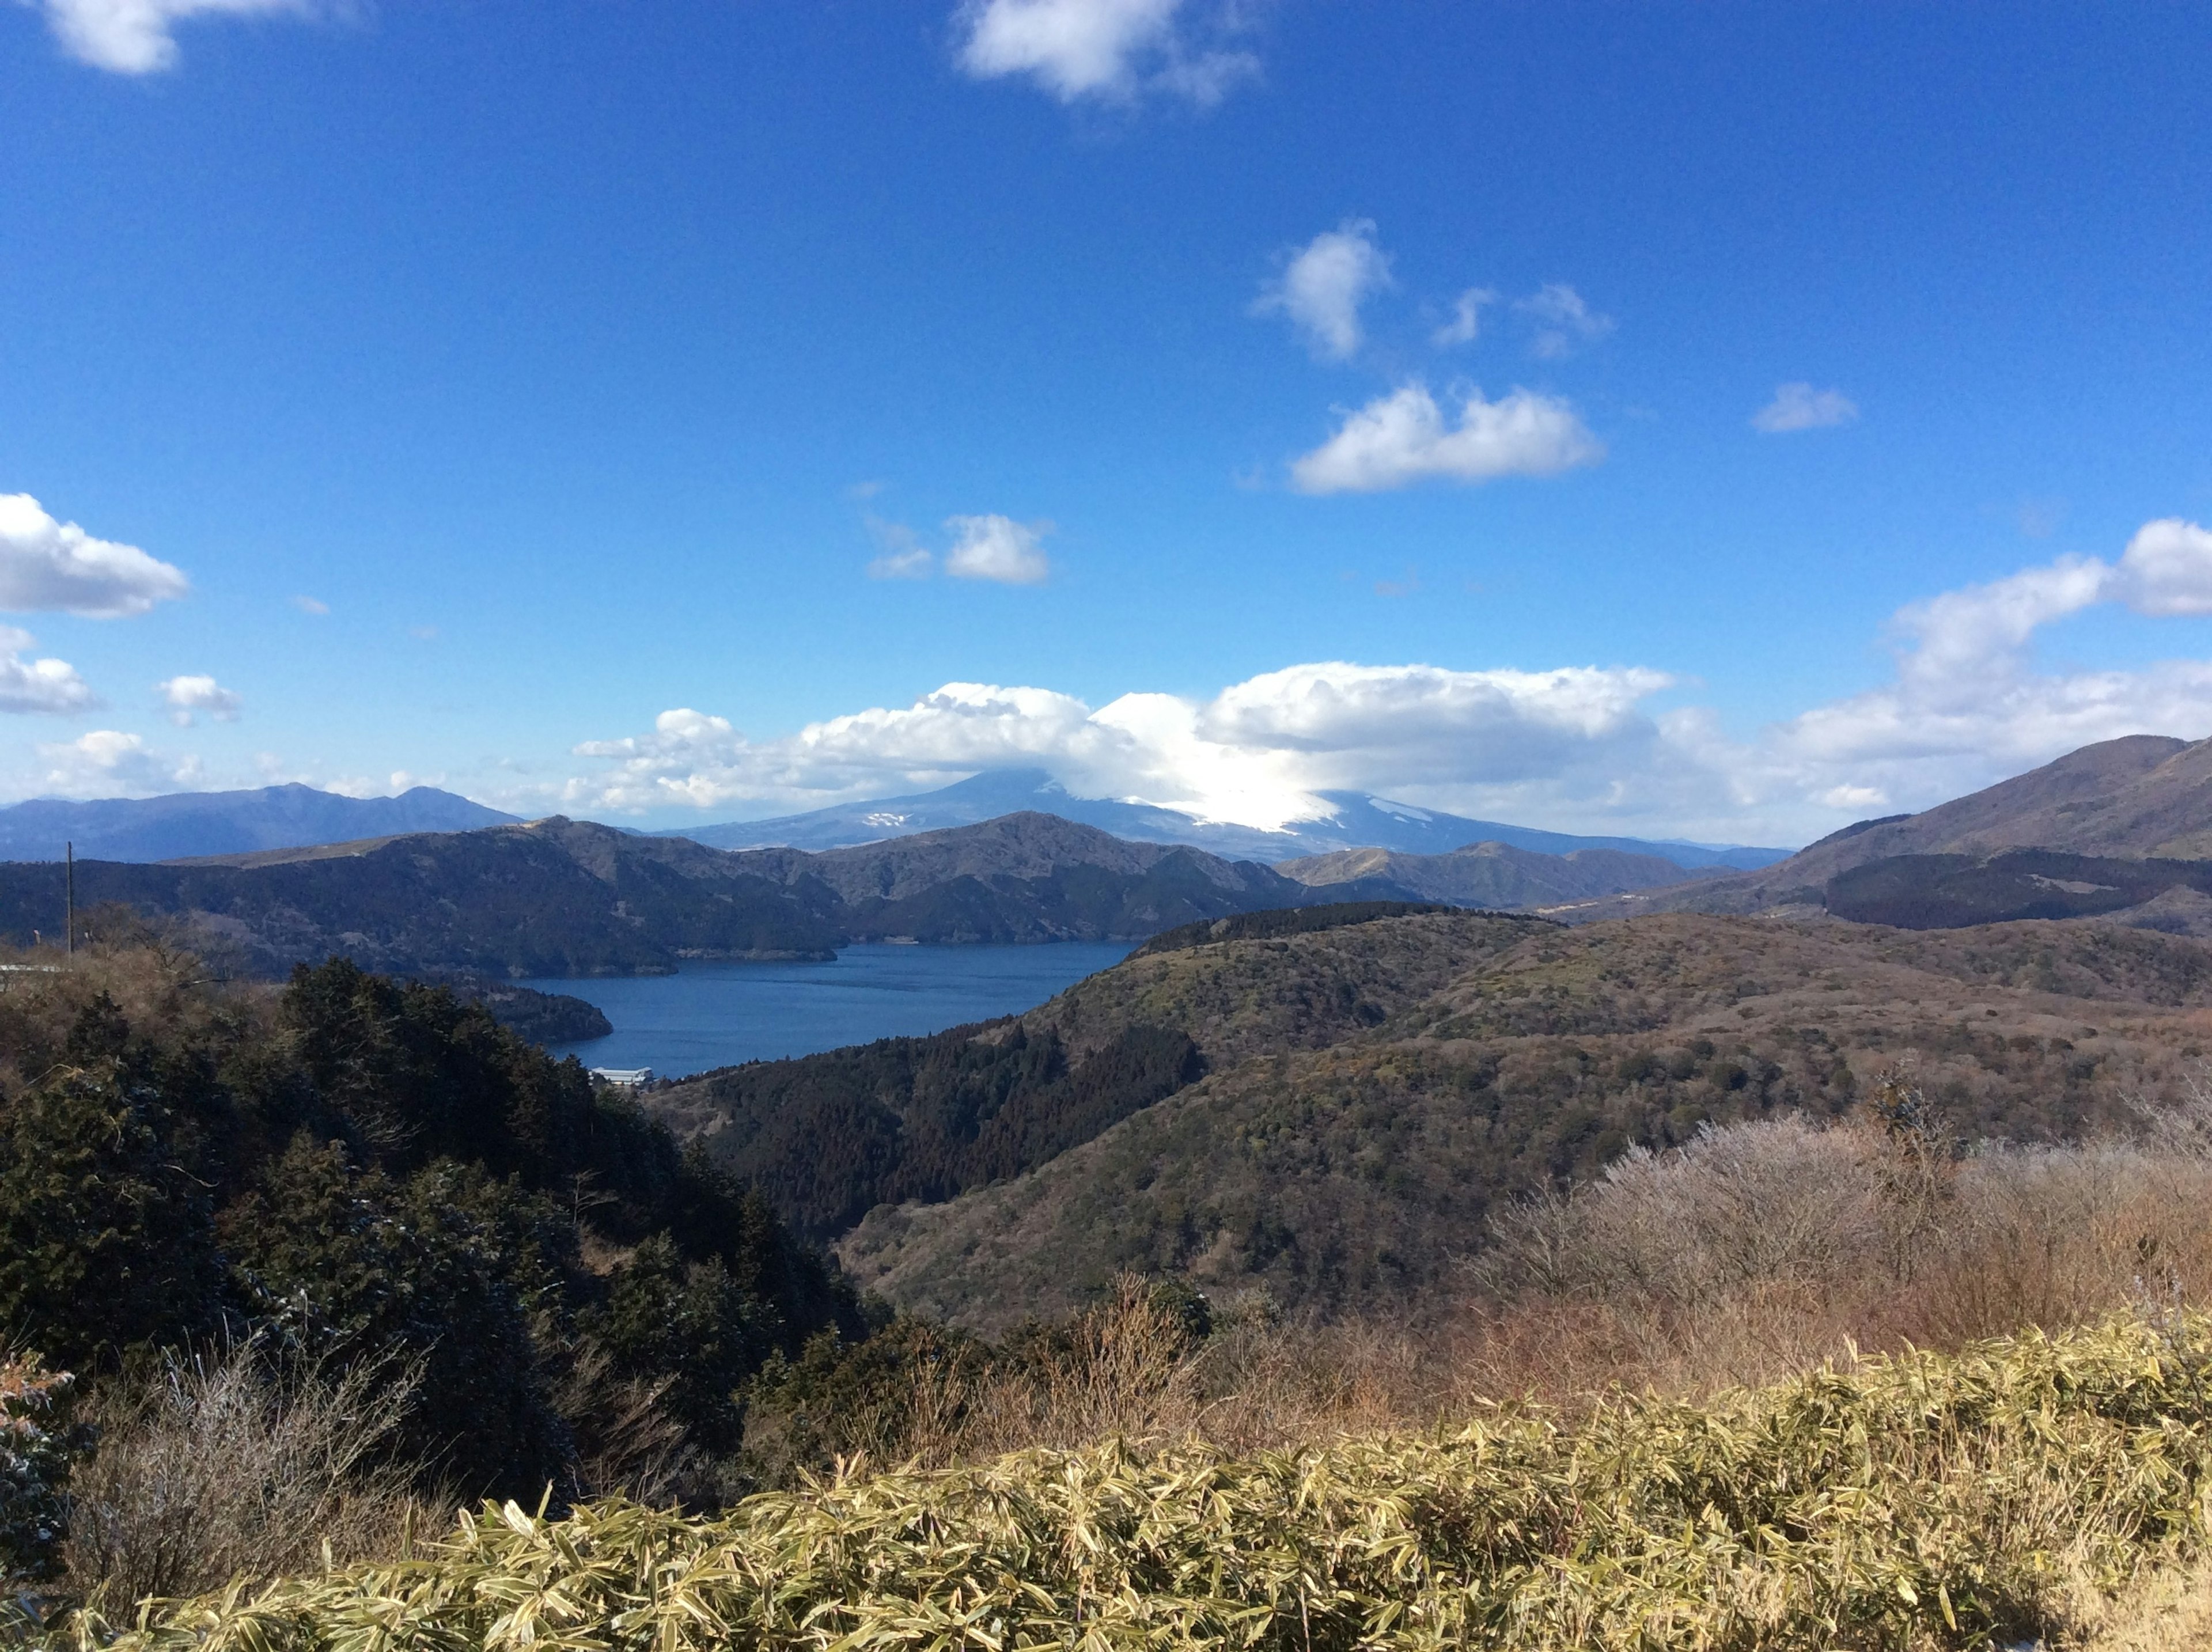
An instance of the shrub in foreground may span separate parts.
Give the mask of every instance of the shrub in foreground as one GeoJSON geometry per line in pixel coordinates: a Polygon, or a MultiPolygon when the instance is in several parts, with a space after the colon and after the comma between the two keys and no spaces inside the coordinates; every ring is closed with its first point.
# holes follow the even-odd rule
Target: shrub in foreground
{"type": "Polygon", "coordinates": [[[1022,1453],[967,1469],[848,1475],[796,1493],[764,1494],[710,1521],[618,1503],[582,1506],[563,1521],[490,1504],[422,1560],[342,1570],[150,1608],[127,1631],[80,1619],[81,1639],[133,1648],[489,1647],[930,1649],[1259,1647],[1769,1648],[1987,1645],[2045,1633],[2152,1562],[2182,1558],[2203,1545],[2212,1451],[2212,1317],[2190,1315],[1869,1361],[1692,1406],[1650,1398],[1608,1401],[1571,1425],[1541,1410],[1492,1410],[1455,1434],[1374,1437],[1242,1460],[1194,1443],[1140,1456],[1120,1444],[1022,1453]]]}

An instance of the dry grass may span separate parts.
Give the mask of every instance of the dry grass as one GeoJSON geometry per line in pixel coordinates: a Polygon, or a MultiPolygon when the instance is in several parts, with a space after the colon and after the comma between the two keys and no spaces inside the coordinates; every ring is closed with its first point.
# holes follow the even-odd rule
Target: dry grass
{"type": "Polygon", "coordinates": [[[2157,1570],[2112,1602],[2094,1603],[2084,1614],[2083,1652],[2177,1652],[2212,1648],[2212,1565],[2157,1570]]]}
{"type": "Polygon", "coordinates": [[[1029,1451],[947,1472],[856,1473],[698,1521],[623,1503],[588,1505],[562,1521],[489,1508],[420,1561],[348,1569],[149,1608],[135,1630],[78,1619],[79,1645],[286,1652],[294,1648],[817,1649],[819,1652],[1010,1652],[1012,1648],[1527,1649],[1528,1652],[1984,1646],[2075,1633],[2154,1564],[2185,1563],[2203,1550],[2212,1463],[2212,1320],[2191,1315],[1888,1359],[1686,1406],[1652,1398],[1608,1400],[1575,1419],[1535,1409],[1491,1409],[1450,1434],[1372,1436],[1243,1457],[1192,1442],[1139,1455],[1120,1444],[1029,1451]]]}
{"type": "Polygon", "coordinates": [[[409,1467],[381,1457],[412,1396],[406,1374],[360,1366],[332,1380],[309,1368],[272,1376],[252,1347],[241,1346],[170,1360],[144,1382],[114,1381],[95,1396],[89,1415],[101,1436],[94,1455],[72,1474],[64,1558],[72,1592],[98,1602],[200,1593],[240,1576],[259,1576],[398,1554],[416,1533],[443,1530],[452,1506],[422,1499],[409,1467]]]}

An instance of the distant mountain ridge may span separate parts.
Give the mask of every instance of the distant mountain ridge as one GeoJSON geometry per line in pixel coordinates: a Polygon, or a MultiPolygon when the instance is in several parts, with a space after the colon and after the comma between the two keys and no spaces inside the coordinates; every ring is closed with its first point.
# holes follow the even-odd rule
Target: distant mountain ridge
{"type": "Polygon", "coordinates": [[[1537,908],[1676,884],[1715,875],[1712,868],[1692,871],[1660,856],[1629,853],[1612,849],[1579,849],[1563,855],[1541,853],[1488,841],[1439,855],[1414,855],[1370,847],[1279,862],[1275,870],[1333,899],[1401,899],[1499,909],[1537,908]]]}
{"type": "Polygon", "coordinates": [[[435,787],[416,787],[395,797],[355,799],[295,783],[248,790],[179,793],[140,799],[114,799],[85,801],[40,799],[0,809],[0,860],[61,860],[69,841],[80,859],[141,863],[335,843],[416,832],[460,831],[516,822],[519,818],[435,787]]]}
{"type": "MultiPolygon", "coordinates": [[[[1021,942],[1143,937],[1181,924],[1305,901],[1304,887],[1255,863],[1226,861],[1188,846],[1127,842],[1095,829],[1033,811],[963,829],[817,855],[786,849],[736,853],[562,818],[458,833],[418,834],[154,864],[80,860],[76,889],[81,914],[118,902],[147,915],[176,917],[240,949],[264,973],[336,953],[371,967],[408,974],[555,976],[662,973],[690,958],[823,957],[848,941],[1021,942]]],[[[0,865],[0,932],[21,942],[61,927],[62,878],[53,865],[0,865]]]]}
{"type": "Polygon", "coordinates": [[[1227,858],[1273,862],[1358,848],[1382,848],[1410,854],[1443,854],[1485,841],[1550,855],[1601,849],[1663,858],[1682,867],[1759,867],[1787,858],[1789,850],[1577,835],[1463,817],[1349,791],[1321,793],[1334,812],[1326,819],[1296,823],[1280,832],[1203,821],[1177,811],[1118,800],[1076,799],[1042,769],[990,770],[930,793],[834,806],[794,816],[670,830],[662,834],[731,849],[775,847],[827,850],[969,824],[1016,812],[1042,811],[1129,840],[1189,844],[1227,858]]]}

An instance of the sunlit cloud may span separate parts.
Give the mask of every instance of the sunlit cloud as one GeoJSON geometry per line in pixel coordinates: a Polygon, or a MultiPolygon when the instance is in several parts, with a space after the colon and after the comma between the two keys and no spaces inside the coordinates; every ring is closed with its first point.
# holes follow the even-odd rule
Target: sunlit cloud
{"type": "Polygon", "coordinates": [[[1064,102],[1129,103],[1149,92],[1178,98],[1209,108],[1261,70],[1256,56],[1235,43],[1244,25],[1244,9],[1234,4],[1188,4],[1185,0],[966,0],[956,15],[958,65],[976,79],[1026,76],[1064,102]]]}
{"type": "Polygon", "coordinates": [[[211,675],[186,675],[170,678],[156,685],[168,710],[169,720],[179,726],[191,726],[196,714],[204,714],[216,721],[236,721],[243,708],[243,700],[236,692],[221,686],[211,675]]]}
{"type": "Polygon", "coordinates": [[[32,634],[10,627],[0,626],[0,713],[65,714],[96,708],[101,702],[70,664],[53,658],[30,659],[23,657],[37,642],[32,634]]]}
{"type": "Polygon", "coordinates": [[[57,520],[28,494],[0,495],[0,611],[61,610],[85,617],[112,618],[141,615],[162,602],[180,598],[190,586],[182,570],[156,559],[137,547],[94,538],[76,523],[57,520]]]}
{"type": "Polygon", "coordinates": [[[1136,690],[1097,706],[1052,688],[952,682],[902,707],[875,707],[757,740],[712,712],[670,710],[647,733],[579,746],[592,769],[568,780],[556,801],[576,811],[777,813],[945,784],[984,769],[1045,768],[1077,795],[1140,800],[1222,822],[1273,830],[1327,812],[1327,791],[1368,792],[1456,813],[1570,829],[1769,842],[1806,841],[1859,815],[1923,808],[2095,741],[2141,732],[2212,736],[2212,660],[2175,659],[2133,670],[2051,671],[2037,667],[2031,646],[2042,629],[2099,605],[2123,607],[2146,620],[2212,614],[2212,531],[2176,518],[2146,523],[2114,560],[2071,557],[1908,604],[1891,620],[1895,665],[1887,682],[1736,737],[1707,708],[1679,702],[1686,685],[1662,666],[1577,665],[1540,670],[1322,661],[1263,672],[1199,697],[1136,690]]]}
{"type": "Polygon", "coordinates": [[[311,0],[42,0],[41,7],[55,37],[69,54],[94,67],[122,74],[143,75],[173,68],[179,56],[173,29],[181,21],[200,17],[310,15],[317,9],[311,0]]]}
{"type": "Polygon", "coordinates": [[[1430,480],[1481,483],[1508,477],[1546,477],[1600,460],[1606,451],[1565,400],[1520,389],[1492,402],[1477,391],[1466,392],[1455,415],[1448,418],[1425,386],[1415,381],[1347,415],[1338,429],[1323,445],[1292,462],[1291,483],[1301,493],[1316,494],[1386,491],[1430,480]]]}

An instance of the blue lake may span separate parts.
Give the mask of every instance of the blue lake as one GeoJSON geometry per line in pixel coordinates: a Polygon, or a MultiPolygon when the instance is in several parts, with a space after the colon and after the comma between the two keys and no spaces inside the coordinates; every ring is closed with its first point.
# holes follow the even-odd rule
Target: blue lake
{"type": "Polygon", "coordinates": [[[1085,977],[1124,959],[1131,943],[1064,943],[1031,945],[853,945],[829,963],[704,963],[686,964],[674,975],[628,978],[534,979],[520,983],[542,991],[571,993],[599,1006],[615,1029],[611,1036],[586,1042],[548,1047],[555,1055],[575,1054],[591,1066],[652,1067],[659,1077],[679,1076],[748,1060],[805,1054],[896,1035],[918,1035],[1030,1009],[1085,977]]]}

